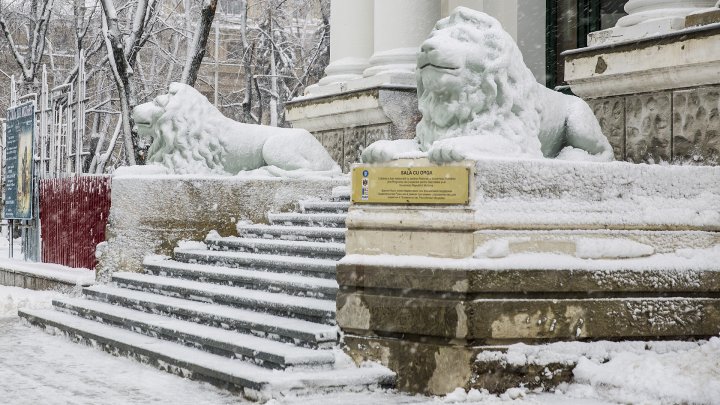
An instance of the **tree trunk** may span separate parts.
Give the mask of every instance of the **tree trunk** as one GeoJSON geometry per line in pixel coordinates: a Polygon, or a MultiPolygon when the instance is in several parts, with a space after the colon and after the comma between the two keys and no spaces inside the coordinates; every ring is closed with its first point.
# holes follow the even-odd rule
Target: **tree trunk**
{"type": "Polygon", "coordinates": [[[209,2],[202,7],[200,24],[195,32],[193,40],[193,45],[184,67],[181,81],[186,84],[193,86],[197,78],[198,72],[205,54],[208,38],[214,18],[217,6],[217,0],[209,0],[209,2]]]}
{"type": "Polygon", "coordinates": [[[125,45],[121,38],[121,34],[118,23],[118,18],[112,0],[102,0],[103,9],[105,18],[103,19],[107,50],[110,58],[110,64],[113,72],[113,76],[120,97],[122,124],[124,140],[128,162],[131,166],[138,163],[137,156],[139,152],[137,134],[133,135],[132,127],[135,125],[132,120],[130,103],[131,79],[133,72],[128,63],[125,53],[125,45]]]}

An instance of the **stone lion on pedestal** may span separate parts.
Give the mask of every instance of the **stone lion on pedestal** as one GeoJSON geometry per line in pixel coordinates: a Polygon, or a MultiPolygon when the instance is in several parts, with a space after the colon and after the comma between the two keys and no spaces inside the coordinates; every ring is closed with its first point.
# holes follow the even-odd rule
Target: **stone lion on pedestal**
{"type": "Polygon", "coordinates": [[[261,173],[279,176],[294,176],[306,173],[332,175],[342,173],[340,168],[313,135],[302,129],[291,129],[241,123],[226,117],[209,102],[206,97],[190,86],[179,83],[171,83],[168,94],[156,97],[153,101],[137,106],[132,112],[139,134],[153,139],[146,161],[167,167],[172,173],[181,174],[214,173],[235,175],[242,171],[262,169],[261,173]]]}
{"type": "Polygon", "coordinates": [[[381,162],[404,157],[419,157],[426,153],[431,161],[441,163],[486,157],[555,158],[577,160],[610,161],[614,159],[613,151],[590,108],[582,99],[550,90],[539,84],[524,63],[520,50],[508,33],[504,31],[498,21],[484,13],[460,7],[448,17],[439,21],[428,39],[422,44],[417,66],[419,109],[423,115],[414,140],[380,141],[369,146],[361,155],[365,163],[381,162]]]}

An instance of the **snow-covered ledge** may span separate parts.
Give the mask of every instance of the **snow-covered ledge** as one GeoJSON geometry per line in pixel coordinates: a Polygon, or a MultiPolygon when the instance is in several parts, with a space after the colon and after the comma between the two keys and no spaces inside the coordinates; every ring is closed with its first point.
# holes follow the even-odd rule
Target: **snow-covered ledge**
{"type": "Polygon", "coordinates": [[[588,45],[593,46],[633,40],[665,34],[685,28],[685,16],[715,6],[717,0],[629,0],[625,6],[625,11],[629,14],[620,19],[613,28],[592,33],[588,35],[588,45]]]}
{"type": "Polygon", "coordinates": [[[583,98],[595,98],[637,93],[679,89],[720,83],[720,25],[713,24],[704,26],[689,28],[664,35],[638,40],[578,49],[564,52],[565,62],[565,79],[571,87],[574,93],[583,98]]]}

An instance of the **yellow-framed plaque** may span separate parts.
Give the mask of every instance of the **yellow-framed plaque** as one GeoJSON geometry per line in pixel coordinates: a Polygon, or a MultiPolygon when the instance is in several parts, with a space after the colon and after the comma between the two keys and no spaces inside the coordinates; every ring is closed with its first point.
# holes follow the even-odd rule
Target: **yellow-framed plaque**
{"type": "Polygon", "coordinates": [[[352,168],[352,202],[359,204],[367,203],[372,204],[427,204],[450,205],[465,205],[469,203],[470,167],[464,166],[435,166],[415,167],[367,166],[359,165],[352,168]]]}

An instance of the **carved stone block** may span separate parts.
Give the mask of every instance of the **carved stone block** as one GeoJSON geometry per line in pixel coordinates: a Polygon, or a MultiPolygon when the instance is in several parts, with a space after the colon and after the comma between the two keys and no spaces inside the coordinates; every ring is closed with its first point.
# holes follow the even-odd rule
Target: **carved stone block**
{"type": "Polygon", "coordinates": [[[344,156],[343,149],[344,145],[343,138],[343,130],[334,130],[332,131],[324,131],[322,134],[322,144],[331,156],[341,167],[344,163],[344,156]]]}
{"type": "Polygon", "coordinates": [[[385,124],[381,125],[368,126],[366,129],[366,146],[371,144],[379,140],[387,140],[392,139],[392,133],[390,124],[385,124]]]}
{"type": "Polygon", "coordinates": [[[366,127],[358,127],[345,130],[344,137],[344,161],[342,167],[344,172],[350,172],[350,165],[354,163],[360,162],[361,155],[366,145],[366,127]]]}
{"type": "Polygon", "coordinates": [[[720,163],[720,117],[719,113],[720,103],[720,86],[715,86],[679,91],[675,92],[673,96],[673,157],[676,162],[683,163],[716,164],[720,163]]]}
{"type": "Polygon", "coordinates": [[[625,160],[625,99],[622,97],[613,97],[590,100],[587,101],[593,111],[599,122],[603,133],[608,139],[613,148],[616,160],[625,160]]]}
{"type": "Polygon", "coordinates": [[[652,163],[669,162],[672,156],[671,143],[672,130],[671,121],[671,92],[659,92],[657,93],[647,93],[629,96],[625,98],[626,142],[626,157],[628,161],[639,163],[643,162],[652,163]]]}

